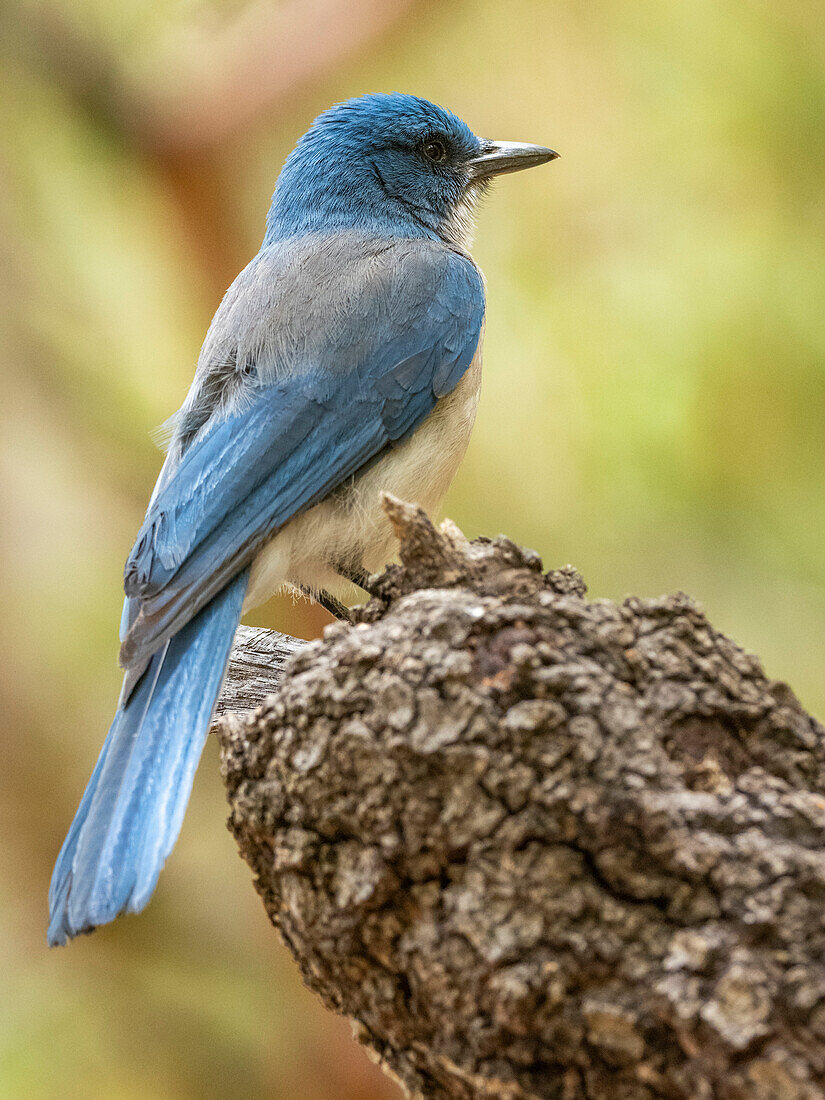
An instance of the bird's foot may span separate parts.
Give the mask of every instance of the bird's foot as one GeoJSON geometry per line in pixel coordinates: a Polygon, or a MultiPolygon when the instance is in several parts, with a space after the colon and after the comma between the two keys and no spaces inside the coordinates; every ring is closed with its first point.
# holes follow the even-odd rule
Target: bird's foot
{"type": "Polygon", "coordinates": [[[371,597],[377,595],[377,590],[375,582],[376,578],[365,570],[363,567],[357,567],[341,564],[343,563],[333,563],[332,567],[336,573],[357,586],[367,593],[371,597]]]}
{"type": "Polygon", "coordinates": [[[314,600],[332,614],[337,620],[349,623],[353,622],[351,610],[335,597],[324,589],[315,590],[301,584],[300,590],[303,594],[314,600]]]}

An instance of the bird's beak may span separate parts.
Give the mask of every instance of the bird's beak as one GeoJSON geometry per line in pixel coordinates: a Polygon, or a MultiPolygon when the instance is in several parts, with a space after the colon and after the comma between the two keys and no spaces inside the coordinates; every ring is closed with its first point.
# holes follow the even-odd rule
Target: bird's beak
{"type": "Polygon", "coordinates": [[[475,181],[494,176],[518,171],[542,164],[557,158],[559,154],[555,150],[532,144],[488,141],[484,143],[482,153],[468,162],[472,174],[471,179],[475,181]]]}

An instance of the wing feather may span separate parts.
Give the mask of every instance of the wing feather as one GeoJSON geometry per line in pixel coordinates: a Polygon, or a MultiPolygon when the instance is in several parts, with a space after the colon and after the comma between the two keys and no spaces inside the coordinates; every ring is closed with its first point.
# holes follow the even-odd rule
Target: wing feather
{"type": "Polygon", "coordinates": [[[478,271],[467,258],[447,249],[428,249],[419,257],[405,253],[401,278],[352,304],[363,340],[331,333],[330,339],[351,351],[358,347],[357,362],[334,363],[335,348],[326,349],[323,363],[266,385],[250,405],[219,420],[189,447],[173,474],[155,495],[126,566],[124,583],[127,596],[139,604],[121,646],[121,663],[128,668],[143,663],[252,561],[262,546],[282,526],[409,435],[456,384],[471,363],[480,335],[484,309],[483,285],[478,271]]]}

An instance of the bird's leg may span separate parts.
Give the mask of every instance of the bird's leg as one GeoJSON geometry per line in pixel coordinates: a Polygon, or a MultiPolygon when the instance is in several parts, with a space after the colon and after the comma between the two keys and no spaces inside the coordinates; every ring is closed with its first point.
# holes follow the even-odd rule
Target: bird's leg
{"type": "Polygon", "coordinates": [[[330,565],[336,573],[354,584],[371,596],[375,595],[374,588],[371,584],[371,575],[361,566],[354,566],[339,562],[334,562],[330,565]]]}
{"type": "Polygon", "coordinates": [[[304,585],[300,585],[300,591],[304,594],[317,602],[333,615],[337,620],[352,623],[352,616],[349,608],[331,594],[324,589],[314,590],[304,585]]]}

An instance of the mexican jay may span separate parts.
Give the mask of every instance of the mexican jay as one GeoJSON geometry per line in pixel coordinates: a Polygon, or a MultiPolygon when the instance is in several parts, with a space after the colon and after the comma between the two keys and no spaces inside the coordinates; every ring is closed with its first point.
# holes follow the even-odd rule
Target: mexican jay
{"type": "Polygon", "coordinates": [[[191,390],[171,423],[168,453],[126,568],[120,658],[125,674],[120,701],[105,744],[56,863],[51,884],[49,942],[54,945],[145,906],[178,835],[241,613],[288,585],[310,594],[337,611],[340,587],[380,569],[393,554],[392,532],[379,504],[382,490],[436,509],[466,449],[480,389],[480,340],[485,310],[483,279],[468,253],[474,205],[492,177],[547,162],[557,155],[548,148],[480,139],[452,113],[411,95],[367,95],[333,107],[316,120],[287,159],[276,185],[261,249],[228,290],[206,335],[191,390]]]}

